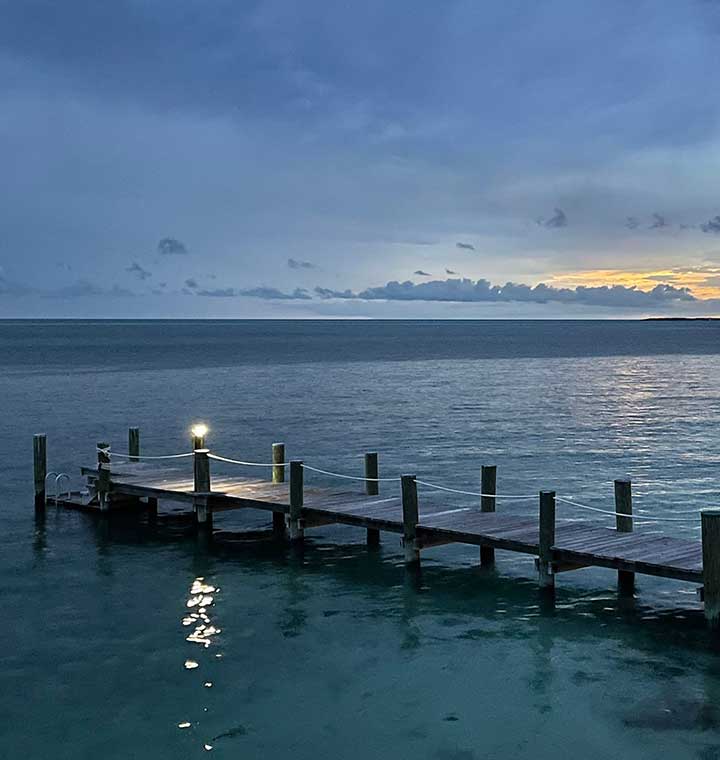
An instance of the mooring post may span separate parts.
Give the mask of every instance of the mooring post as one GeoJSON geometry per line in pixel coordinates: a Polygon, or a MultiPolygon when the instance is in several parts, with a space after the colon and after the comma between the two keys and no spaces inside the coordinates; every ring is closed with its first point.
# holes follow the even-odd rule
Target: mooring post
{"type": "Polygon", "coordinates": [[[108,512],[110,504],[110,444],[105,442],[97,442],[97,448],[98,470],[97,485],[98,499],[101,512],[108,512]]]}
{"type": "Polygon", "coordinates": [[[139,461],[140,451],[140,427],[130,427],[128,431],[128,446],[129,460],[133,462],[139,461]]]}
{"type": "Polygon", "coordinates": [[[555,499],[556,495],[554,491],[541,491],[539,498],[539,559],[538,563],[539,577],[539,584],[541,588],[553,588],[555,583],[552,562],[552,548],[555,542],[555,518],[556,506],[555,499]]]}
{"type": "MultiPolygon", "coordinates": [[[[279,484],[285,482],[285,466],[281,466],[285,463],[285,443],[272,443],[272,483],[279,484]]],[[[273,532],[278,537],[284,537],[286,530],[286,521],[285,514],[281,512],[272,512],[272,518],[273,532]]]]}
{"type": "MultiPolygon", "coordinates": [[[[495,465],[483,465],[481,468],[481,512],[486,513],[496,512],[496,501],[495,496],[496,492],[497,468],[495,465]]],[[[495,564],[495,551],[493,547],[485,546],[480,546],[480,555],[481,565],[487,566],[495,564]]]]}
{"type": "Polygon", "coordinates": [[[196,515],[196,520],[199,526],[210,526],[212,519],[211,512],[209,506],[209,497],[211,489],[209,450],[204,448],[194,450],[194,491],[195,493],[193,501],[196,515]]]}
{"type": "MultiPolygon", "coordinates": [[[[365,469],[365,491],[368,496],[379,495],[379,484],[378,480],[379,476],[378,452],[367,452],[364,457],[365,469]]],[[[367,528],[367,542],[368,546],[378,546],[380,543],[380,533],[379,529],[373,528],[367,528]]]]}
{"type": "Polygon", "coordinates": [[[302,511],[304,499],[304,473],[303,462],[300,460],[291,460],[290,465],[289,504],[289,536],[291,541],[302,541],[304,537],[304,530],[302,516],[302,511]]]}
{"type": "Polygon", "coordinates": [[[33,455],[34,477],[34,505],[36,510],[44,510],[46,503],[46,495],[47,459],[47,439],[46,434],[35,434],[33,437],[33,455]]]}
{"type": "Polygon", "coordinates": [[[419,518],[416,475],[402,475],[401,480],[401,485],[403,520],[403,537],[405,560],[405,565],[419,565],[420,556],[416,541],[417,526],[419,518]]]}
{"type": "MultiPolygon", "coordinates": [[[[628,533],[633,531],[631,479],[615,479],[614,484],[615,507],[616,517],[616,530],[619,532],[628,533]]],[[[635,580],[635,573],[628,571],[618,570],[618,587],[621,592],[632,592],[635,580]]]]}
{"type": "Polygon", "coordinates": [[[273,465],[272,470],[272,482],[276,484],[283,483],[285,480],[285,467],[283,466],[285,462],[285,443],[272,443],[272,461],[273,465]]]}
{"type": "Polygon", "coordinates": [[[713,629],[720,629],[720,510],[705,510],[701,512],[703,575],[704,613],[708,622],[713,629]]]}

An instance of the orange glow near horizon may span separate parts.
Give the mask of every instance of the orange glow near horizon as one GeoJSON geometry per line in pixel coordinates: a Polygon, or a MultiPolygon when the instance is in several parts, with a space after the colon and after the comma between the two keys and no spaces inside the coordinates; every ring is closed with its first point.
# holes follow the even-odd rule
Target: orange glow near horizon
{"type": "Polygon", "coordinates": [[[677,267],[664,269],[640,271],[612,270],[594,270],[560,273],[545,280],[546,284],[556,287],[574,288],[578,286],[592,287],[606,285],[621,285],[627,287],[635,287],[645,291],[650,290],[659,284],[667,284],[679,288],[687,286],[695,297],[701,299],[720,298],[720,267],[700,266],[683,268],[677,267]]]}

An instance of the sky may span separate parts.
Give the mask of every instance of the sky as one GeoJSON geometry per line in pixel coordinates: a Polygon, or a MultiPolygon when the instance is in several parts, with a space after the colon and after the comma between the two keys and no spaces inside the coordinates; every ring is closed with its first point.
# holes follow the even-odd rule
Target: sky
{"type": "Polygon", "coordinates": [[[0,0],[0,317],[369,318],[625,318],[720,315],[720,100],[714,95],[720,71],[720,3],[715,0],[484,0],[305,1],[283,0],[0,0]]]}

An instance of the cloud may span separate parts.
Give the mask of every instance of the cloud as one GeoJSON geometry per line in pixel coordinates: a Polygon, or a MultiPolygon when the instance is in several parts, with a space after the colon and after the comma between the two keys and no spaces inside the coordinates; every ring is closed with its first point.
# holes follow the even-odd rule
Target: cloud
{"type": "Polygon", "coordinates": [[[124,270],[135,275],[138,279],[143,280],[150,278],[152,276],[151,272],[147,271],[140,265],[137,262],[133,261],[131,265],[124,270]]]}
{"type": "Polygon", "coordinates": [[[205,289],[198,290],[196,294],[199,296],[223,298],[236,297],[240,294],[235,289],[230,287],[231,288],[205,289]]]}
{"type": "Polygon", "coordinates": [[[205,289],[197,290],[196,293],[199,296],[224,298],[247,297],[257,298],[265,300],[310,300],[312,297],[305,288],[296,288],[292,293],[287,293],[273,287],[263,286],[247,289],[236,289],[231,287],[216,289],[205,289]]]}
{"type": "Polygon", "coordinates": [[[461,242],[457,242],[456,245],[457,248],[460,249],[475,251],[476,250],[474,245],[469,243],[461,242]]]}
{"type": "Polygon", "coordinates": [[[0,295],[15,296],[27,296],[34,295],[49,298],[79,298],[96,296],[111,297],[129,297],[137,295],[132,291],[121,287],[116,284],[109,288],[105,287],[85,278],[78,280],[71,284],[48,289],[32,287],[20,282],[8,280],[0,267],[0,295]]]}
{"type": "Polygon", "coordinates": [[[189,278],[184,281],[184,283],[185,287],[191,290],[197,289],[199,286],[197,280],[194,278],[189,278]]]}
{"type": "Polygon", "coordinates": [[[86,279],[81,279],[70,285],[63,286],[53,290],[43,292],[43,294],[51,297],[68,298],[78,298],[92,296],[127,297],[135,296],[135,293],[116,284],[109,289],[90,280],[86,279]]]}
{"type": "Polygon", "coordinates": [[[188,253],[186,246],[180,241],[174,238],[168,237],[161,239],[158,243],[157,248],[157,252],[162,255],[184,255],[188,253]]]}
{"type": "Polygon", "coordinates": [[[706,222],[700,225],[700,229],[705,233],[712,234],[720,234],[720,215],[717,215],[706,222]]]}
{"type": "Polygon", "coordinates": [[[475,281],[463,278],[432,281],[418,284],[408,281],[404,282],[392,281],[383,286],[366,289],[356,294],[349,290],[339,291],[316,287],[315,291],[321,298],[333,298],[366,300],[458,302],[522,302],[541,303],[554,302],[592,306],[623,307],[647,307],[683,301],[687,302],[696,300],[688,288],[678,288],[666,283],[662,283],[647,291],[619,285],[567,288],[558,288],[541,283],[535,286],[509,282],[504,285],[494,285],[484,279],[475,281]]]}
{"type": "Polygon", "coordinates": [[[640,222],[637,218],[632,216],[627,216],[625,223],[625,227],[631,230],[635,230],[640,226],[640,222]]]}
{"type": "Polygon", "coordinates": [[[323,299],[357,299],[358,297],[352,290],[348,289],[340,291],[318,286],[314,288],[314,293],[323,299]]]}
{"type": "Polygon", "coordinates": [[[433,275],[432,274],[419,269],[414,271],[414,274],[420,276],[426,277],[430,277],[433,275]]]}
{"type": "Polygon", "coordinates": [[[458,275],[459,273],[451,269],[447,268],[445,268],[445,273],[449,275],[458,275]]]}
{"type": "Polygon", "coordinates": [[[661,229],[669,226],[669,224],[665,217],[661,214],[657,213],[652,213],[653,220],[649,227],[651,229],[661,229]]]}
{"type": "Polygon", "coordinates": [[[292,269],[314,269],[316,268],[314,264],[308,261],[297,260],[293,258],[288,258],[287,263],[288,267],[292,269]]]}
{"type": "Polygon", "coordinates": [[[559,208],[555,208],[553,216],[546,220],[541,218],[536,221],[538,225],[548,228],[563,228],[567,226],[568,222],[565,212],[559,208]]]}

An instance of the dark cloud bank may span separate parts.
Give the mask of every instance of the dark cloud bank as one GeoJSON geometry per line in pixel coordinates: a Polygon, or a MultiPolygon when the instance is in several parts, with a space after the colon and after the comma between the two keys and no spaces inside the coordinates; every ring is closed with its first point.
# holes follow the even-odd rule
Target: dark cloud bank
{"type": "Polygon", "coordinates": [[[339,291],[317,287],[315,293],[322,298],[374,300],[462,302],[519,302],[542,303],[554,302],[595,306],[622,307],[649,307],[681,301],[693,301],[697,300],[687,288],[679,288],[666,284],[659,284],[649,291],[618,285],[589,287],[581,286],[574,288],[557,288],[543,284],[532,286],[510,282],[503,285],[495,285],[484,279],[476,280],[464,279],[438,280],[416,284],[410,281],[402,282],[392,281],[383,286],[371,288],[355,293],[349,290],[339,291]]]}
{"type": "MultiPolygon", "coordinates": [[[[448,279],[421,283],[390,281],[386,285],[355,292],[349,289],[337,290],[318,286],[314,290],[315,295],[321,299],[359,300],[370,301],[417,301],[475,303],[493,302],[558,303],[613,307],[651,307],[671,304],[675,302],[693,302],[697,300],[687,288],[678,288],[668,284],[659,284],[649,291],[619,285],[569,288],[557,288],[543,284],[532,286],[515,283],[495,285],[486,280],[448,279]]],[[[273,287],[264,286],[250,289],[227,288],[211,290],[199,290],[195,293],[200,296],[223,297],[252,297],[270,300],[309,300],[313,297],[305,289],[299,288],[291,292],[284,292],[273,287]]]]}
{"type": "MultiPolygon", "coordinates": [[[[661,308],[681,303],[716,304],[711,300],[697,299],[689,289],[662,283],[647,291],[621,285],[581,286],[574,288],[559,288],[541,283],[534,286],[510,282],[503,285],[496,285],[484,279],[451,278],[418,283],[391,281],[382,286],[374,287],[356,292],[350,289],[340,290],[317,286],[312,294],[306,288],[297,288],[287,292],[271,286],[260,286],[249,288],[228,287],[209,289],[200,286],[195,278],[187,278],[180,292],[188,296],[218,298],[255,298],[270,301],[310,301],[316,298],[321,300],[472,303],[529,303],[538,304],[555,303],[593,307],[626,308],[661,308]]],[[[89,296],[135,296],[140,294],[118,286],[102,287],[87,280],[80,280],[69,286],[43,290],[8,281],[0,269],[0,295],[9,296],[39,295],[47,297],[78,298],[89,296]]],[[[161,290],[155,289],[153,293],[160,294],[161,290]]],[[[164,288],[165,282],[158,286],[164,288]]]]}

